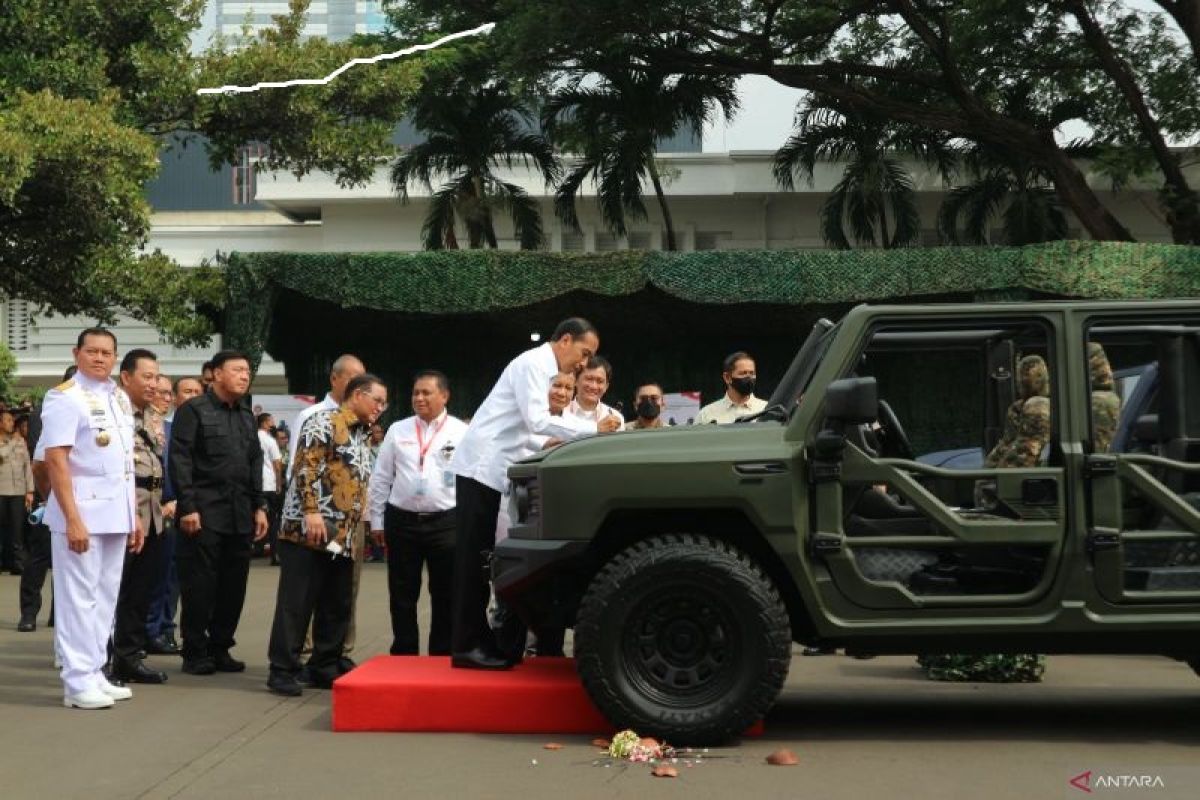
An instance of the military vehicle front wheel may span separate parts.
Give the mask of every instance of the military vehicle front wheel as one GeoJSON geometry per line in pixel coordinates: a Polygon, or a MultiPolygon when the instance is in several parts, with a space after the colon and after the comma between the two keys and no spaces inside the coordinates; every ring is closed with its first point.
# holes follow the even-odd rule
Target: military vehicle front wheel
{"type": "Polygon", "coordinates": [[[765,714],[780,693],[790,665],[791,631],[787,610],[774,584],[751,558],[728,543],[706,536],[680,534],[659,536],[638,542],[611,559],[592,580],[581,603],[575,625],[575,653],[581,678],[592,699],[613,724],[682,745],[720,743],[738,736],[765,714]]]}

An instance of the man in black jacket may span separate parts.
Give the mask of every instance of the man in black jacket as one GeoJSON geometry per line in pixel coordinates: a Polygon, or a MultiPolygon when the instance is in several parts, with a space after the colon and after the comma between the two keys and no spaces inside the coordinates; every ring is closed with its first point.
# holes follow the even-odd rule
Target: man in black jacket
{"type": "Polygon", "coordinates": [[[168,469],[177,500],[176,512],[182,537],[177,543],[177,561],[180,583],[183,672],[199,675],[244,671],[245,664],[229,655],[245,598],[252,542],[267,536],[268,522],[262,488],[262,453],[253,414],[244,401],[251,382],[249,359],[236,351],[221,351],[212,360],[213,383],[205,393],[177,409],[172,428],[168,469]]]}

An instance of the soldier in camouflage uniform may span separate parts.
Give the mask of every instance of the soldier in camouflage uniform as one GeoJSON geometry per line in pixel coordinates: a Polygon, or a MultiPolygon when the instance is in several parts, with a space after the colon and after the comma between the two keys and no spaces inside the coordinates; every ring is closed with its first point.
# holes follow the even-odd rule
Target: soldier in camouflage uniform
{"type": "Polygon", "coordinates": [[[1091,418],[1093,453],[1108,453],[1117,429],[1121,405],[1120,399],[1114,390],[1114,381],[1112,369],[1102,346],[1096,342],[1089,342],[1087,347],[1088,363],[1091,385],[1091,418]]]}
{"type": "MultiPolygon", "coordinates": [[[[1027,468],[1036,466],[1050,438],[1050,419],[1049,376],[1045,361],[1041,356],[1031,355],[1022,358],[1018,363],[1017,374],[1020,397],[1008,409],[1002,438],[985,458],[984,465],[989,468],[1027,468]]],[[[918,662],[930,680],[965,682],[1039,682],[1045,670],[1045,656],[1033,654],[991,654],[977,655],[943,654],[918,656],[918,662]]],[[[982,506],[995,502],[992,487],[982,482],[976,489],[977,502],[982,506]]]]}

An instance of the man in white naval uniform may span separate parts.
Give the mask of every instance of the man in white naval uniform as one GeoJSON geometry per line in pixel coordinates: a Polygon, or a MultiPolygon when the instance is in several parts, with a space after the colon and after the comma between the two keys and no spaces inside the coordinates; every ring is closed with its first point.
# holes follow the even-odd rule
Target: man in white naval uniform
{"type": "Polygon", "coordinates": [[[110,331],[95,328],[82,331],[73,352],[78,370],[74,378],[51,390],[45,397],[42,413],[43,428],[35,458],[45,462],[52,489],[43,520],[51,532],[54,589],[56,600],[56,648],[61,658],[65,707],[90,709],[111,707],[115,701],[133,696],[128,688],[111,684],[103,673],[126,550],[140,551],[143,537],[137,521],[133,452],[134,426],[130,402],[109,377],[116,360],[116,338],[110,331]]]}

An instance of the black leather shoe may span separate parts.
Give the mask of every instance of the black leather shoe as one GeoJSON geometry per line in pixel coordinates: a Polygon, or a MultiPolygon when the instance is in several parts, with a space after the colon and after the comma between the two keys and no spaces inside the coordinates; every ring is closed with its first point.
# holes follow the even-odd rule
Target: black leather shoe
{"type": "Polygon", "coordinates": [[[285,673],[270,671],[266,684],[271,693],[288,697],[296,697],[302,695],[303,689],[300,683],[293,677],[285,673]]]}
{"type": "Polygon", "coordinates": [[[454,653],[451,657],[451,666],[457,668],[488,670],[504,670],[511,669],[513,665],[509,660],[502,655],[481,647],[477,647],[471,650],[461,653],[454,653]]]}
{"type": "Polygon", "coordinates": [[[344,656],[337,661],[337,672],[339,677],[350,672],[356,668],[356,664],[351,658],[344,656]]]}
{"type": "Polygon", "coordinates": [[[36,630],[36,622],[34,618],[30,617],[22,616],[17,626],[17,632],[32,632],[36,630]]]}
{"type": "Polygon", "coordinates": [[[211,656],[216,671],[233,673],[245,671],[246,666],[245,662],[235,659],[226,651],[218,651],[211,656]]]}
{"type": "Polygon", "coordinates": [[[327,690],[332,689],[333,682],[339,677],[336,673],[332,674],[319,670],[314,670],[309,668],[307,674],[307,685],[317,689],[322,689],[327,690]]]}
{"type": "Polygon", "coordinates": [[[216,672],[217,669],[213,659],[205,657],[191,660],[184,658],[182,665],[182,672],[194,675],[210,675],[216,672]]]}
{"type": "Polygon", "coordinates": [[[314,686],[315,684],[312,673],[308,666],[304,666],[294,675],[294,679],[303,686],[314,686]]]}
{"type": "Polygon", "coordinates": [[[158,684],[166,683],[168,677],[164,672],[150,668],[141,660],[126,664],[114,665],[113,675],[118,679],[127,683],[158,684]]]}
{"type": "Polygon", "coordinates": [[[177,645],[168,640],[165,636],[160,635],[152,638],[147,642],[147,653],[157,655],[168,655],[175,656],[180,655],[180,651],[177,645]]]}

